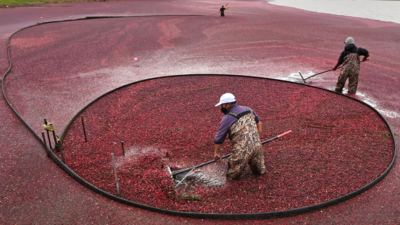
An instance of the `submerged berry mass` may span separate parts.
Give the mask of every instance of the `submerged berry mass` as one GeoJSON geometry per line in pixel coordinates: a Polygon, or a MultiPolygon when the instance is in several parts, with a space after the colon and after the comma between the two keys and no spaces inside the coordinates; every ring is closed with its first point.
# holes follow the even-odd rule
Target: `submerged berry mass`
{"type": "MultiPolygon", "coordinates": [[[[296,84],[259,78],[228,76],[179,76],[161,78],[137,83],[118,90],[100,99],[83,112],[88,140],[84,141],[80,118],[74,121],[67,133],[63,143],[63,152],[68,166],[90,183],[116,196],[117,192],[111,160],[111,153],[115,153],[117,160],[117,170],[121,197],[143,204],[170,210],[211,213],[252,213],[287,210],[322,203],[350,193],[373,181],[386,170],[392,159],[394,144],[387,126],[372,109],[349,98],[322,90],[296,84]],[[191,167],[212,159],[214,146],[213,139],[222,116],[218,107],[213,107],[224,92],[231,92],[236,96],[238,104],[251,107],[260,116],[263,126],[262,141],[273,137],[287,130],[293,130],[292,134],[263,146],[267,173],[262,176],[256,176],[247,168],[239,181],[226,181],[224,175],[227,165],[226,160],[197,170],[194,174],[202,174],[203,182],[175,187],[167,171],[167,165],[173,170],[191,167]],[[120,147],[124,140],[125,155],[120,147]]],[[[231,141],[225,141],[222,154],[230,154],[231,141]]]]}

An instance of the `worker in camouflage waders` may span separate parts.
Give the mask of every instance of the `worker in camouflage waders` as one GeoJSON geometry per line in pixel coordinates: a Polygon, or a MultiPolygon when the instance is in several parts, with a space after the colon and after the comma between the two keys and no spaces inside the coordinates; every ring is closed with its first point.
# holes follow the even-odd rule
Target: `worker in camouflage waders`
{"type": "Polygon", "coordinates": [[[233,143],[231,155],[228,162],[227,179],[233,180],[234,179],[239,179],[248,163],[253,174],[261,175],[265,173],[266,169],[264,163],[264,158],[262,146],[259,135],[262,131],[262,124],[259,118],[253,110],[247,107],[240,106],[236,104],[236,100],[233,94],[227,93],[222,95],[219,102],[216,106],[221,106],[221,110],[225,115],[222,119],[217,134],[214,139],[215,146],[214,159],[220,159],[221,157],[220,152],[221,146],[228,134],[233,143]]]}
{"type": "Polygon", "coordinates": [[[348,87],[348,94],[355,94],[357,90],[359,71],[360,73],[360,55],[364,56],[362,61],[366,61],[369,56],[369,52],[365,49],[358,47],[354,44],[354,40],[352,37],[348,37],[345,42],[345,47],[340,56],[337,63],[332,70],[336,70],[341,64],[343,64],[336,86],[335,91],[342,93],[343,88],[348,77],[349,80],[348,87]]]}

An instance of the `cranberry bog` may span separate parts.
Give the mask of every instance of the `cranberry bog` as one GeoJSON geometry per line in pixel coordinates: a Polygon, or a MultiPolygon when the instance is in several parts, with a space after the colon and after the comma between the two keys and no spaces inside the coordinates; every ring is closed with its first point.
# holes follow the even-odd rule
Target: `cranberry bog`
{"type": "MultiPolygon", "coordinates": [[[[62,152],[54,151],[61,159],[61,152],[67,166],[88,183],[118,199],[132,204],[174,212],[205,214],[226,214],[257,215],[261,213],[294,211],[316,205],[323,206],[352,197],[359,190],[366,189],[380,180],[394,162],[395,145],[391,130],[384,119],[372,108],[361,102],[346,96],[322,89],[300,84],[270,79],[244,76],[220,75],[187,75],[163,77],[136,82],[122,87],[103,95],[81,110],[68,125],[62,136],[62,152]],[[167,165],[173,170],[191,167],[212,159],[214,148],[213,139],[222,117],[219,107],[214,107],[221,94],[231,91],[236,97],[239,105],[247,106],[255,110],[263,124],[262,141],[292,129],[292,134],[263,146],[267,174],[255,177],[247,167],[240,180],[227,182],[225,175],[228,161],[224,160],[196,170],[189,182],[176,187],[167,171],[167,165]],[[118,188],[115,180],[111,153],[115,153],[118,188]],[[84,130],[88,138],[85,142],[84,130]]],[[[228,139],[223,146],[222,154],[230,153],[231,144],[228,139]]]]}

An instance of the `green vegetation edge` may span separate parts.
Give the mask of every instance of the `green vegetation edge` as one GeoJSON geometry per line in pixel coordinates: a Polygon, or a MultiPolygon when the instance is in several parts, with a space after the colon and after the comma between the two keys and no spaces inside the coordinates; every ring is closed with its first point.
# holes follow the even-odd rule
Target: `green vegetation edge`
{"type": "Polygon", "coordinates": [[[47,3],[56,3],[75,2],[95,2],[112,1],[110,0],[0,0],[0,8],[5,8],[24,7],[28,7],[43,6],[47,3]]]}

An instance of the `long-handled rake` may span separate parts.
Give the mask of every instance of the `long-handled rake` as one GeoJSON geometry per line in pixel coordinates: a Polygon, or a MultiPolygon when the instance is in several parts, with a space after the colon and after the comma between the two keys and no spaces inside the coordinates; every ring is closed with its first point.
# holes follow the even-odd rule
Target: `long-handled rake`
{"type": "MultiPolygon", "coordinates": [[[[333,71],[333,69],[331,69],[329,70],[323,71],[312,75],[306,78],[305,79],[300,71],[299,72],[299,73],[304,83],[306,83],[306,80],[318,75],[331,71],[333,71]]],[[[340,67],[342,66],[338,67],[338,68],[342,68],[340,67]]]]}
{"type": "MultiPolygon", "coordinates": [[[[193,167],[188,168],[175,171],[171,171],[170,167],[168,165],[167,170],[173,180],[177,175],[189,172],[183,179],[179,181],[179,182],[176,186],[180,185],[186,177],[196,169],[200,168],[207,165],[217,162],[220,159],[216,159],[209,161],[193,167]]],[[[291,129],[277,136],[262,142],[262,144],[265,144],[280,138],[288,134],[292,133],[291,129]]],[[[231,156],[231,154],[228,154],[221,157],[222,160],[231,156]]]]}
{"type": "MultiPolygon", "coordinates": [[[[331,71],[333,71],[333,69],[328,69],[330,70],[326,70],[312,75],[306,78],[305,79],[300,71],[299,72],[299,73],[304,83],[306,83],[306,80],[318,75],[331,71]]],[[[360,61],[361,63],[369,60],[370,59],[365,59],[365,61],[360,61]]],[[[337,67],[337,69],[342,68],[342,66],[338,66],[340,67],[337,67]]]]}

